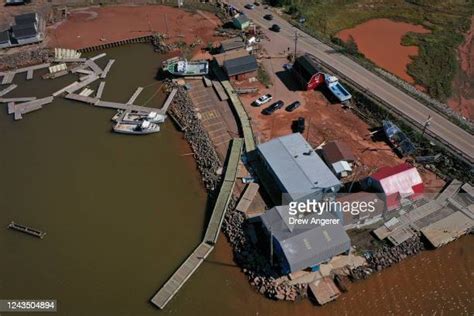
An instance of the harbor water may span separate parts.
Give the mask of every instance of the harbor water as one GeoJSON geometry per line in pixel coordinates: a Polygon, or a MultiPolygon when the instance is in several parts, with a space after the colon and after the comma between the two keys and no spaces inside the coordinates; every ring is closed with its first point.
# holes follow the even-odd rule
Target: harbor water
{"type": "MultiPolygon", "coordinates": [[[[316,307],[307,300],[295,303],[278,302],[267,300],[250,287],[244,275],[233,262],[231,250],[222,234],[214,251],[163,311],[156,309],[148,301],[201,240],[209,214],[206,196],[188,146],[169,119],[159,133],[146,136],[119,135],[111,133],[113,110],[96,108],[87,104],[56,98],[54,102],[16,122],[4,110],[0,112],[0,250],[0,299],[57,299],[59,312],[44,315],[225,315],[229,316],[252,315],[396,315],[419,314],[466,315],[474,311],[472,278],[474,274],[473,236],[467,236],[436,251],[424,252],[365,280],[351,285],[348,293],[324,307],[316,307]],[[43,240],[6,228],[11,221],[30,226],[48,233],[43,240]]],[[[162,59],[149,45],[136,44],[106,50],[107,57],[99,63],[104,66],[107,58],[117,59],[107,78],[103,99],[109,101],[126,102],[138,86],[145,87],[135,104],[160,107],[165,98],[155,77],[162,59]]],[[[74,76],[42,81],[39,76],[42,72],[36,72],[34,81],[25,81],[25,74],[18,75],[13,82],[20,86],[7,96],[29,96],[44,97],[74,81],[74,76]]]]}

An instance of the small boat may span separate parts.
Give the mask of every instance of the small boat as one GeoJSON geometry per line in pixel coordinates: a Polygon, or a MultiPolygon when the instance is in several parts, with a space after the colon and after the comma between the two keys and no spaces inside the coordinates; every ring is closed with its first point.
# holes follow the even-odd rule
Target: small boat
{"type": "Polygon", "coordinates": [[[156,124],[145,120],[139,123],[130,123],[118,122],[113,126],[113,130],[118,133],[128,134],[141,135],[155,133],[159,132],[160,130],[159,126],[156,124]]]}
{"type": "Polygon", "coordinates": [[[141,112],[134,111],[130,112],[127,112],[122,116],[120,121],[124,123],[140,123],[140,122],[145,120],[151,123],[164,123],[165,119],[166,119],[166,115],[160,114],[156,112],[141,112]]]}
{"type": "Polygon", "coordinates": [[[337,77],[326,74],[325,75],[325,81],[328,88],[337,99],[342,103],[349,101],[352,97],[350,93],[342,86],[337,77]]]}
{"type": "Polygon", "coordinates": [[[209,69],[209,65],[208,61],[204,60],[188,61],[185,59],[174,58],[169,60],[168,60],[163,63],[163,70],[177,76],[200,76],[208,74],[209,69]]]}

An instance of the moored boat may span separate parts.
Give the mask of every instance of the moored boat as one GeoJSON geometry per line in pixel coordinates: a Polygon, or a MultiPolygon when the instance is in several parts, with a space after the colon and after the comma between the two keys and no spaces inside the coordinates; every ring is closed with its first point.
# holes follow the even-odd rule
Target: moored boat
{"type": "Polygon", "coordinates": [[[160,130],[159,126],[156,124],[145,120],[138,123],[131,123],[117,122],[113,127],[114,132],[126,134],[141,135],[155,133],[159,132],[160,130]]]}
{"type": "Polygon", "coordinates": [[[204,60],[188,61],[186,59],[175,58],[167,60],[163,64],[163,70],[177,76],[200,76],[208,74],[209,69],[209,65],[208,61],[204,60]]]}

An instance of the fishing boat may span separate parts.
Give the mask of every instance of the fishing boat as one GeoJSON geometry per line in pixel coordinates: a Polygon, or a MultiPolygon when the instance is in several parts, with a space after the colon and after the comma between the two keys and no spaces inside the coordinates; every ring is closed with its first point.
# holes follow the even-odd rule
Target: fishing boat
{"type": "Polygon", "coordinates": [[[155,133],[159,132],[160,130],[159,126],[156,124],[145,120],[139,123],[131,123],[117,122],[113,127],[114,132],[125,134],[142,135],[148,134],[155,133]]]}
{"type": "Polygon", "coordinates": [[[204,60],[187,61],[186,59],[177,58],[173,58],[168,60],[163,63],[163,70],[168,72],[176,76],[200,76],[208,74],[209,69],[209,65],[208,61],[204,60]]]}
{"type": "Polygon", "coordinates": [[[402,156],[406,156],[412,154],[416,151],[416,148],[407,135],[403,132],[401,130],[398,126],[389,120],[383,120],[383,130],[389,142],[394,149],[402,156]]]}
{"type": "Polygon", "coordinates": [[[326,85],[331,92],[341,103],[348,102],[352,97],[350,93],[342,86],[337,77],[326,74],[325,75],[325,79],[326,85]]]}
{"type": "Polygon", "coordinates": [[[167,116],[154,111],[150,112],[142,111],[122,111],[115,114],[111,121],[117,122],[128,123],[133,123],[137,124],[145,120],[151,123],[164,123],[167,116]]]}

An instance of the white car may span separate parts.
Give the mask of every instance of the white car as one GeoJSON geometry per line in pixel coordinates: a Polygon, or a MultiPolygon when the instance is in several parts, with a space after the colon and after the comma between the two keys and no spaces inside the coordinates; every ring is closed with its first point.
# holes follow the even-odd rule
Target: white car
{"type": "Polygon", "coordinates": [[[255,100],[255,102],[254,102],[256,106],[260,106],[272,100],[272,95],[270,94],[266,94],[262,96],[255,100]]]}

